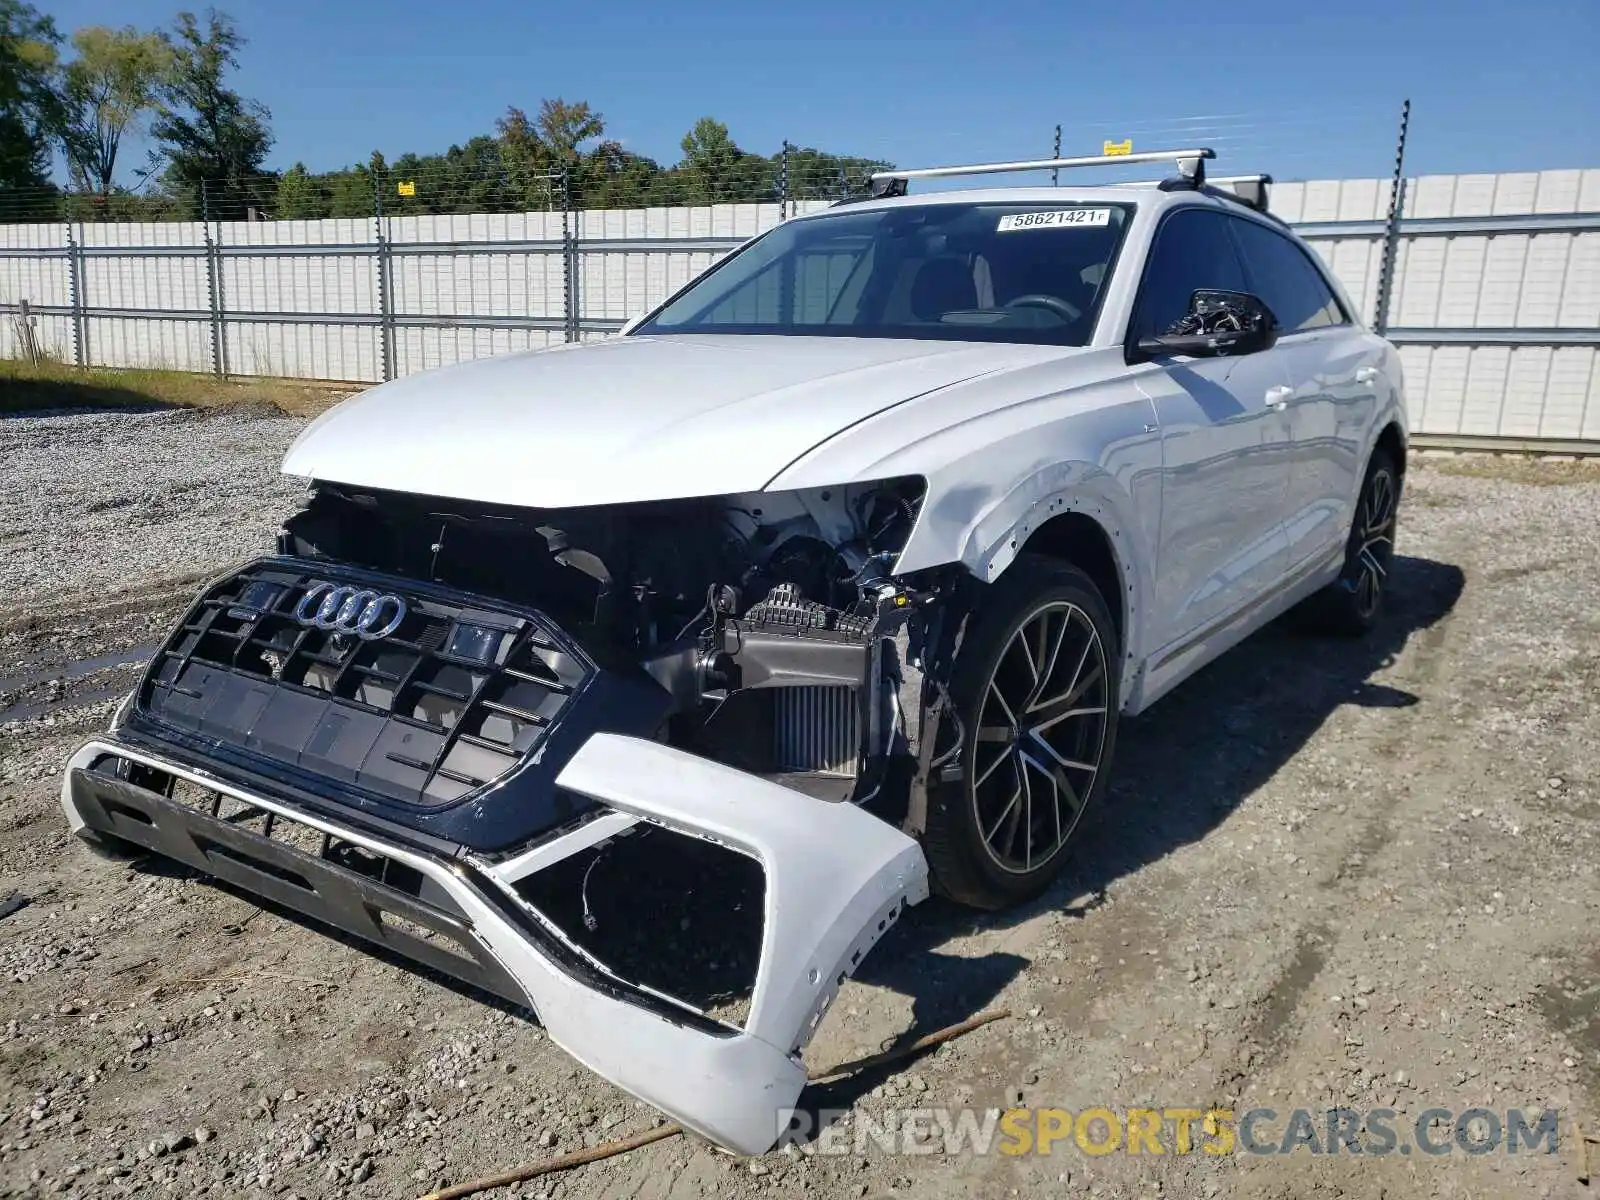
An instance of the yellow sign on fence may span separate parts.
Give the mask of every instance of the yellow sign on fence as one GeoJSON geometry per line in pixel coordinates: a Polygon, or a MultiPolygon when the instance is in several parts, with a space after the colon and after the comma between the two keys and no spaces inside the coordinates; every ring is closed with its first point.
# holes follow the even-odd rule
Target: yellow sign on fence
{"type": "Polygon", "coordinates": [[[413,197],[416,193],[416,186],[414,181],[410,180],[397,181],[397,190],[399,196],[406,197],[413,197]]]}
{"type": "Polygon", "coordinates": [[[1103,156],[1118,156],[1131,155],[1133,148],[1132,138],[1117,142],[1106,140],[1103,144],[1103,156]]]}

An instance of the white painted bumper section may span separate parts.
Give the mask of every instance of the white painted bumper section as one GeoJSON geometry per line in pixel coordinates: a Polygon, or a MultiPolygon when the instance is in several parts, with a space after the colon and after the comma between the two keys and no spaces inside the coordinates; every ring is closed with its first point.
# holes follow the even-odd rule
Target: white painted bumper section
{"type": "MultiPolygon", "coordinates": [[[[558,784],[665,827],[705,837],[756,858],[765,870],[764,934],[754,993],[744,1032],[730,1039],[728,1050],[709,1058],[704,1044],[651,1055],[651,1069],[641,1071],[638,1061],[605,1065],[589,1060],[594,1031],[584,1030],[584,1046],[566,1044],[550,1023],[552,1037],[590,1067],[717,1141],[748,1154],[766,1150],[778,1136],[777,1112],[795,1104],[806,1078],[798,1058],[841,984],[904,908],[928,897],[927,866],[919,846],[904,834],[852,805],[821,801],[739,771],[654,742],[603,733],[590,739],[559,775],[558,784]]],[[[699,1043],[718,1040],[681,1030],[699,1043]]]]}
{"type": "MultiPolygon", "coordinates": [[[[104,753],[116,754],[165,771],[405,863],[434,880],[472,921],[474,934],[521,985],[553,1041],[591,1069],[720,1145],[748,1155],[763,1152],[777,1139],[779,1112],[794,1105],[806,1081],[799,1055],[843,981],[904,908],[928,896],[927,866],[918,845],[904,834],[851,805],[822,802],[748,774],[648,741],[601,733],[586,743],[559,776],[559,784],[647,822],[716,841],[760,860],[766,878],[764,941],[746,1030],[712,1034],[593,989],[563,972],[447,864],[234,787],[223,779],[121,746],[112,739],[90,742],[75,754],[68,768],[87,767],[104,753]]],[[[64,786],[62,802],[74,830],[85,825],[64,786]]]]}
{"type": "Polygon", "coordinates": [[[836,992],[841,974],[848,975],[903,908],[928,897],[927,867],[921,849],[910,837],[851,805],[821,801],[739,771],[653,742],[606,733],[592,737],[557,778],[560,785],[647,820],[686,833],[703,836],[756,858],[764,867],[766,882],[762,952],[746,1032],[787,1053],[804,1047],[836,992]]]}

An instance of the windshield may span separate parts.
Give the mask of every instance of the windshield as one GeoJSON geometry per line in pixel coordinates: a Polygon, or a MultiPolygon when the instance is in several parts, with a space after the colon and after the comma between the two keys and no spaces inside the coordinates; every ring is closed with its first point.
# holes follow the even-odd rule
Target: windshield
{"type": "Polygon", "coordinates": [[[632,332],[637,333],[776,334],[1017,342],[1079,346],[1087,344],[1132,208],[1125,204],[1077,204],[1044,201],[934,204],[837,213],[787,222],[725,260],[632,332]]]}

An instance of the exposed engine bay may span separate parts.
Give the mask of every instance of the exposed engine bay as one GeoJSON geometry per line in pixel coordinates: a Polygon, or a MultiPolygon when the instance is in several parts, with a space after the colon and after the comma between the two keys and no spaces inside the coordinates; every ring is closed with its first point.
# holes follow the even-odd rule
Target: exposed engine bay
{"type": "Polygon", "coordinates": [[[506,509],[321,483],[279,534],[280,554],[344,563],[533,607],[547,614],[608,669],[644,671],[672,696],[664,741],[828,799],[865,799],[879,790],[895,756],[905,765],[911,753],[902,712],[903,666],[923,639],[922,611],[939,581],[895,579],[892,567],[919,514],[924,481],[912,478],[845,487],[562,510],[506,509]]]}

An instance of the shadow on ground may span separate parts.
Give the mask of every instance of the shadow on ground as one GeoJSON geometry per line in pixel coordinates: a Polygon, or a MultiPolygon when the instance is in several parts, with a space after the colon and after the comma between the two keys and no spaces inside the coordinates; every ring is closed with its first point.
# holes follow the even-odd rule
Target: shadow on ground
{"type": "Polygon", "coordinates": [[[65,410],[107,410],[131,412],[151,412],[168,410],[182,406],[167,403],[135,390],[113,386],[54,379],[0,379],[0,418],[32,416],[65,410]]]}
{"type": "Polygon", "coordinates": [[[1386,611],[1377,630],[1362,639],[1323,637],[1299,631],[1294,613],[1267,627],[1183,684],[1141,716],[1121,724],[1115,777],[1062,880],[1040,904],[1051,908],[1083,892],[1099,893],[1115,880],[1205,836],[1295,755],[1337,709],[1348,705],[1390,709],[1426,705],[1432,699],[1371,681],[1373,675],[1391,666],[1410,638],[1447,618],[1463,592],[1465,576],[1458,566],[1400,555],[1393,560],[1386,611]]]}
{"type": "MultiPolygon", "coordinates": [[[[1093,908],[1113,882],[1207,835],[1294,756],[1338,708],[1348,705],[1394,709],[1428,704],[1431,699],[1371,681],[1371,677],[1391,664],[1411,637],[1448,617],[1465,587],[1460,567],[1401,555],[1393,561],[1387,611],[1378,629],[1363,639],[1324,638],[1298,631],[1296,613],[1270,625],[1184,683],[1139,717],[1121,722],[1113,782],[1082,830],[1063,876],[1040,900],[1007,912],[978,914],[937,899],[912,911],[856,973],[859,980],[912,997],[915,1029],[920,1033],[952,1024],[986,1007],[1027,963],[1013,954],[998,954],[974,958],[939,954],[938,947],[954,935],[978,929],[1007,928],[1051,910],[1079,916],[1093,908]]],[[[807,1092],[807,1108],[846,1107],[898,1067],[874,1070],[807,1092]]]]}

